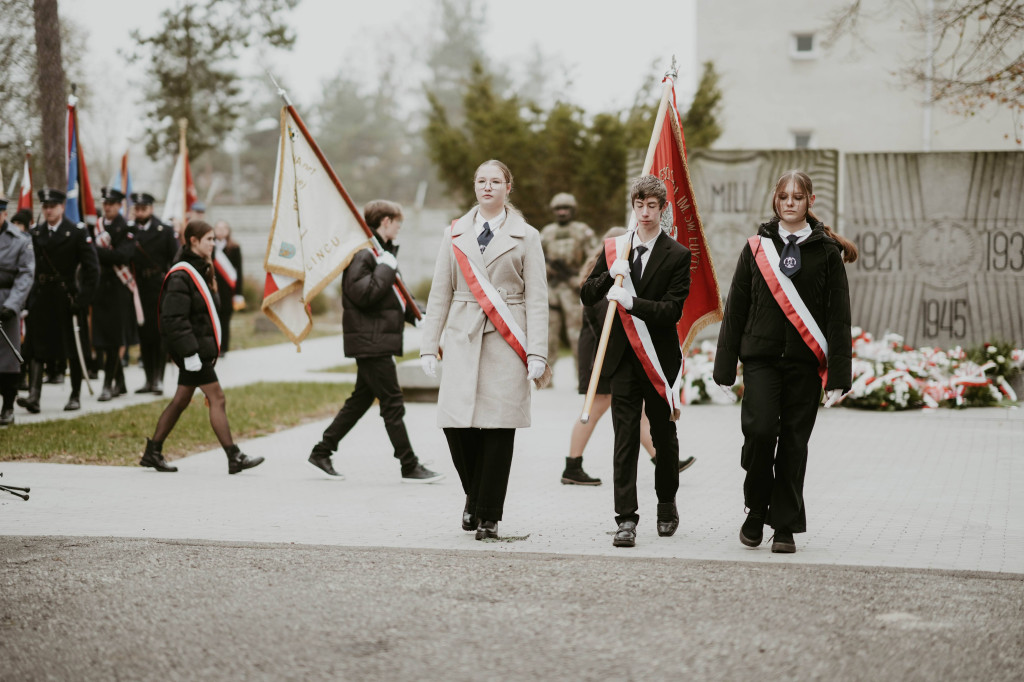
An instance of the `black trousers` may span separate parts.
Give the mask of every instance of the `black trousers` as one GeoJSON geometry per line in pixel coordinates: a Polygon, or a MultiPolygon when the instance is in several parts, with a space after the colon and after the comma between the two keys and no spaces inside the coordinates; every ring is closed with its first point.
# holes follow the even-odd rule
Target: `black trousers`
{"type": "Polygon", "coordinates": [[[639,521],[636,483],[638,458],[641,443],[640,432],[641,409],[645,410],[650,422],[652,438],[656,453],[655,490],[659,504],[674,502],[679,483],[678,460],[679,451],[676,424],[671,421],[671,413],[665,400],[657,391],[646,375],[632,348],[625,350],[618,366],[611,377],[611,410],[614,433],[613,475],[616,522],[639,521]]]}
{"type": "Polygon", "coordinates": [[[218,310],[218,314],[221,325],[221,342],[220,351],[221,355],[229,351],[231,332],[230,327],[234,309],[232,301],[230,296],[225,296],[220,309],[218,310]]]}
{"type": "Polygon", "coordinates": [[[151,313],[145,310],[145,323],[139,327],[139,336],[140,358],[142,362],[147,384],[163,383],[164,371],[167,361],[167,354],[162,341],[156,316],[155,308],[151,313]]]}
{"type": "Polygon", "coordinates": [[[467,510],[480,520],[497,521],[502,520],[504,500],[506,496],[513,452],[515,429],[443,428],[444,433],[448,442],[454,465],[459,475],[467,500],[467,510]]]}
{"type": "Polygon", "coordinates": [[[798,533],[807,531],[803,492],[809,441],[816,418],[822,385],[815,365],[781,359],[773,362],[750,361],[743,364],[744,392],[741,411],[741,421],[744,443],[741,453],[741,466],[747,472],[744,482],[744,497],[746,508],[767,513],[766,521],[772,528],[798,533]]]}
{"type": "Polygon", "coordinates": [[[20,378],[20,373],[16,372],[6,373],[8,372],[0,372],[0,398],[2,398],[2,409],[12,408],[17,394],[18,383],[20,378]]]}
{"type": "Polygon", "coordinates": [[[314,453],[329,455],[336,451],[338,444],[372,405],[375,398],[380,401],[380,412],[397,459],[401,462],[403,474],[416,467],[419,461],[413,451],[403,419],[405,412],[402,392],[397,379],[396,364],[391,356],[366,358],[356,358],[357,376],[354,390],[323,434],[322,440],[312,449],[314,453]]]}

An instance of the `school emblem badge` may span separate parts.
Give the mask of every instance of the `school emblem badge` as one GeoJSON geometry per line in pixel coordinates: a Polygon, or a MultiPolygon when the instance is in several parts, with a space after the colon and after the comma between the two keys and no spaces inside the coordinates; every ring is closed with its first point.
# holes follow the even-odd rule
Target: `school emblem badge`
{"type": "Polygon", "coordinates": [[[784,267],[789,268],[794,268],[796,265],[796,259],[791,256],[784,258],[783,263],[784,267]]]}
{"type": "Polygon", "coordinates": [[[296,248],[293,244],[286,242],[282,242],[279,249],[279,256],[283,258],[291,258],[295,256],[296,252],[296,248]]]}

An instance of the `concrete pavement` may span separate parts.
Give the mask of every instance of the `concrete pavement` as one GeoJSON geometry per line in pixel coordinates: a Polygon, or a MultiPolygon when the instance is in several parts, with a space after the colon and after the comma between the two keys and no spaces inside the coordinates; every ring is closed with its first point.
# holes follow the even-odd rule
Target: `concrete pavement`
{"type": "MultiPolygon", "coordinates": [[[[743,516],[739,412],[734,406],[696,406],[685,409],[679,425],[682,453],[698,456],[696,465],[682,474],[678,501],[682,522],[674,538],[658,538],[654,526],[653,467],[641,462],[639,481],[641,517],[637,548],[612,548],[611,427],[608,416],[598,425],[584,459],[586,471],[605,480],[600,487],[562,486],[559,481],[572,425],[580,409],[571,359],[556,366],[556,389],[534,392],[533,427],[519,430],[504,520],[500,525],[501,542],[478,542],[458,528],[463,496],[431,404],[407,404],[407,424],[419,456],[448,478],[434,485],[403,485],[379,417],[373,410],[349,433],[334,461],[346,480],[330,479],[305,461],[328,421],[312,423],[240,444],[246,453],[268,458],[259,468],[228,478],[224,454],[219,449],[178,460],[179,474],[160,474],[143,468],[0,462],[6,483],[33,487],[30,502],[0,496],[0,535],[162,538],[325,545],[713,560],[782,564],[852,565],[1024,573],[1024,419],[1024,410],[1002,408],[900,413],[873,413],[844,409],[822,410],[812,439],[806,483],[809,531],[796,537],[798,553],[773,556],[766,545],[751,551],[736,538],[743,516]]],[[[336,337],[310,341],[298,355],[288,345],[230,353],[218,369],[226,386],[280,378],[336,381],[352,378],[314,370],[343,363],[336,337]]],[[[134,399],[103,404],[116,409],[134,399]]]]}

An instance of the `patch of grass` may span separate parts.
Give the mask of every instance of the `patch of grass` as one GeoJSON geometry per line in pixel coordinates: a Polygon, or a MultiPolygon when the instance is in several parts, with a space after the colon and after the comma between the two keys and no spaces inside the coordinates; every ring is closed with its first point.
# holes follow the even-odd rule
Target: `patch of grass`
{"type": "MultiPolygon", "coordinates": [[[[269,346],[288,342],[287,338],[261,311],[247,311],[234,313],[231,322],[230,350],[238,350],[269,346]]],[[[340,312],[329,312],[322,315],[314,315],[313,328],[306,340],[340,334],[340,312]]]]}
{"type": "MultiPolygon", "coordinates": [[[[0,461],[32,461],[81,464],[136,465],[160,415],[170,400],[131,406],[114,412],[86,415],[75,419],[12,425],[0,432],[0,461]]],[[[334,414],[351,392],[353,385],[299,382],[261,383],[226,389],[227,411],[234,439],[239,441],[288,428],[334,414]]],[[[164,445],[164,456],[170,459],[219,447],[209,422],[209,417],[202,392],[197,390],[189,407],[184,413],[164,445]]]]}

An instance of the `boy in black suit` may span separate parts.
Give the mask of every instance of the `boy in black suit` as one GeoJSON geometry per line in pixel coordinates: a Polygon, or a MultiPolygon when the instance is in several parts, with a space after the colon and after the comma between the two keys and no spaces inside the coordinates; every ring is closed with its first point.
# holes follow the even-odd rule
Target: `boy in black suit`
{"type": "Polygon", "coordinates": [[[609,378],[612,397],[611,409],[615,436],[613,470],[617,530],[613,546],[634,547],[639,516],[636,487],[637,462],[639,453],[641,408],[647,412],[656,453],[655,487],[658,499],[658,535],[671,536],[679,526],[675,498],[678,487],[678,443],[674,419],[678,418],[682,360],[676,327],[689,291],[691,253],[661,229],[661,217],[667,207],[667,192],[661,180],[651,174],[634,179],[631,188],[631,201],[637,224],[636,229],[606,245],[605,258],[599,258],[580,294],[583,305],[592,305],[604,297],[618,305],[601,373],[609,378]]]}

